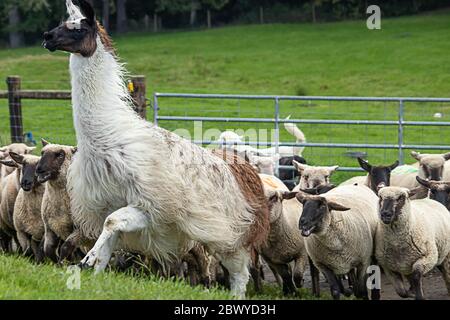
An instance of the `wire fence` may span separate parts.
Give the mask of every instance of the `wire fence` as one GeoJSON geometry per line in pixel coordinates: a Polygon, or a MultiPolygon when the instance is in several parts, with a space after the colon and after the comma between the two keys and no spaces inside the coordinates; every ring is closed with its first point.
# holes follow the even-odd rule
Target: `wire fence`
{"type": "MultiPolygon", "coordinates": [[[[155,93],[149,100],[152,106],[147,118],[160,126],[177,133],[204,147],[218,147],[217,140],[221,132],[231,130],[245,137],[243,143],[260,148],[290,146],[304,147],[303,156],[310,165],[339,165],[342,171],[335,174],[334,181],[341,181],[355,174],[347,171],[359,171],[355,157],[362,156],[375,164],[389,164],[398,159],[405,163],[415,162],[409,155],[409,150],[418,150],[422,152],[438,153],[450,150],[450,99],[442,98],[376,98],[354,97],[316,97],[180,94],[155,93]],[[283,125],[286,122],[293,122],[302,130],[306,137],[307,143],[297,143],[294,137],[286,131],[283,125]]],[[[22,127],[25,142],[31,144],[36,143],[40,148],[40,137],[55,143],[75,145],[76,141],[70,101],[65,99],[29,99],[31,93],[27,90],[38,84],[22,80],[21,102],[21,114],[11,116],[7,95],[0,95],[0,146],[11,143],[11,132],[17,125],[22,127]]],[[[48,83],[49,88],[70,88],[69,83],[48,83]]],[[[48,85],[39,83],[39,88],[48,85]]]]}
{"type": "Polygon", "coordinates": [[[301,146],[305,147],[303,155],[307,162],[314,165],[339,165],[341,172],[336,174],[338,181],[353,175],[344,171],[361,171],[354,157],[361,156],[376,164],[387,164],[399,159],[401,163],[410,163],[415,161],[408,155],[411,150],[434,153],[450,150],[450,99],[443,98],[361,97],[323,97],[289,96],[225,95],[155,93],[153,100],[153,121],[159,125],[173,131],[181,128],[186,131],[186,136],[199,145],[217,147],[218,134],[226,130],[235,131],[245,137],[245,144],[262,147],[301,146]],[[285,122],[295,123],[305,133],[307,143],[296,143],[295,138],[282,127],[285,122]],[[196,135],[195,130],[202,131],[196,135]]]}

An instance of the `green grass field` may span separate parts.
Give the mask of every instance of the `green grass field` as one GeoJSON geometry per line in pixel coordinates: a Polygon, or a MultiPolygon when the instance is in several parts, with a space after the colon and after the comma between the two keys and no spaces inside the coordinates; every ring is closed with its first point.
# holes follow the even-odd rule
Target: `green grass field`
{"type": "MultiPolygon", "coordinates": [[[[418,16],[382,20],[382,31],[369,31],[363,21],[317,24],[283,24],[256,26],[240,26],[201,31],[185,31],[155,34],[133,34],[115,38],[119,54],[131,74],[143,74],[147,76],[149,98],[155,92],[352,96],[401,96],[448,97],[450,93],[450,11],[442,11],[418,16]]],[[[0,298],[176,298],[228,298],[227,294],[219,290],[208,293],[198,289],[192,290],[181,283],[136,279],[118,274],[95,278],[89,273],[85,274],[89,289],[71,293],[61,287],[61,270],[51,266],[34,266],[21,259],[0,256],[0,270],[0,298]],[[16,270],[13,274],[6,270],[16,270]]],[[[5,79],[9,75],[21,75],[24,89],[70,89],[68,69],[68,55],[64,53],[50,53],[39,46],[16,50],[0,50],[0,79],[5,79]]],[[[307,102],[281,102],[281,117],[320,119],[363,119],[396,120],[398,105],[391,103],[335,103],[307,102]]],[[[32,132],[36,140],[42,137],[54,142],[75,144],[70,103],[63,101],[37,101],[23,100],[24,130],[32,132]]],[[[173,99],[160,99],[160,115],[220,116],[229,117],[274,117],[274,103],[267,101],[224,101],[173,99]]],[[[397,128],[385,126],[327,125],[301,125],[309,142],[364,143],[397,143],[397,128]]],[[[393,162],[397,157],[397,152],[392,150],[306,148],[304,155],[309,163],[327,165],[355,166],[355,160],[344,156],[345,151],[366,151],[370,162],[393,162]]],[[[405,127],[405,144],[439,144],[450,145],[450,130],[445,127],[414,128],[405,127]]],[[[433,113],[440,112],[444,115],[439,121],[450,121],[450,103],[421,104],[407,103],[405,120],[420,120],[435,121],[433,113]]],[[[0,146],[9,142],[9,122],[7,100],[0,100],[0,146]]],[[[243,123],[211,123],[203,123],[203,129],[248,129],[256,127],[243,123]]],[[[169,129],[185,128],[192,132],[192,123],[160,121],[160,125],[169,129]]],[[[333,177],[336,183],[352,175],[348,173],[336,173],[333,177]]],[[[281,141],[294,141],[282,128],[281,141]]],[[[279,291],[269,287],[269,297],[279,297],[279,291]]],[[[271,129],[271,125],[260,124],[255,129],[271,129]]],[[[0,90],[7,88],[1,80],[0,90]]]]}

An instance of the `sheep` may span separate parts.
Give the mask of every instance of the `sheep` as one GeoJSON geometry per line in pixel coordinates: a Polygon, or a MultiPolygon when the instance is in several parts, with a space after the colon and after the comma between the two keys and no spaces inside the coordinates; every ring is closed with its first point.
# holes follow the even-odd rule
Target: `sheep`
{"type": "Polygon", "coordinates": [[[296,286],[301,288],[303,281],[303,274],[308,259],[305,248],[303,239],[298,231],[298,224],[301,208],[300,203],[294,199],[296,192],[290,192],[286,186],[277,178],[264,175],[260,175],[264,185],[265,194],[269,204],[270,214],[270,231],[267,242],[261,249],[261,255],[275,273],[280,275],[282,279],[283,289],[284,294],[296,294],[296,286]],[[294,261],[294,268],[293,273],[289,264],[294,261]]]}
{"type": "Polygon", "coordinates": [[[450,211],[450,182],[444,181],[424,180],[417,176],[416,178],[419,183],[423,186],[429,190],[429,198],[435,200],[439,202],[443,205],[450,211]]]}
{"type": "MultiPolygon", "coordinates": [[[[377,208],[378,198],[367,186],[340,186],[322,195],[310,195],[299,191],[295,197],[303,204],[303,208],[299,223],[299,227],[304,238],[306,250],[315,265],[326,277],[330,286],[331,293],[334,299],[339,299],[344,290],[338,276],[348,274],[353,277],[354,292],[357,297],[368,298],[367,290],[365,282],[367,268],[371,263],[373,251],[373,240],[377,224],[377,208]],[[356,267],[356,275],[352,272],[356,267]]],[[[372,292],[372,298],[375,298],[375,292],[372,292]]]]}
{"type": "Polygon", "coordinates": [[[41,207],[45,186],[38,182],[35,175],[36,167],[41,157],[30,155],[21,155],[11,152],[10,153],[11,158],[16,162],[19,167],[20,173],[20,184],[21,188],[18,193],[14,206],[13,218],[13,222],[19,244],[26,255],[31,254],[30,249],[37,263],[43,261],[43,256],[40,244],[44,234],[44,224],[41,217],[41,207]]]}
{"type": "Polygon", "coordinates": [[[417,175],[422,178],[438,181],[442,180],[444,172],[444,167],[445,161],[450,159],[450,153],[442,154],[421,154],[412,150],[411,156],[419,161],[418,167],[411,165],[405,165],[397,167],[396,169],[392,171],[391,180],[391,186],[397,186],[413,189],[421,186],[416,180],[417,175]]]}
{"type": "Polygon", "coordinates": [[[391,173],[399,164],[398,160],[392,164],[388,166],[375,166],[371,165],[366,161],[358,157],[357,159],[361,168],[369,173],[365,176],[358,176],[348,179],[339,185],[352,185],[356,183],[358,184],[365,185],[372,189],[376,194],[380,188],[390,185],[390,181],[391,173]]]}
{"type": "Polygon", "coordinates": [[[247,158],[249,162],[256,170],[258,172],[262,174],[273,175],[275,175],[275,164],[279,159],[279,155],[269,156],[258,156],[251,154],[247,154],[247,158]]]}
{"type": "Polygon", "coordinates": [[[422,284],[423,276],[437,266],[442,274],[450,296],[450,217],[446,208],[438,202],[430,199],[410,200],[412,192],[404,187],[383,187],[379,192],[380,203],[379,208],[379,220],[375,240],[375,253],[377,260],[400,297],[406,298],[411,296],[419,300],[424,299],[422,284]],[[406,290],[404,283],[405,277],[411,285],[410,290],[406,290]]]}
{"type": "MultiPolygon", "coordinates": [[[[36,147],[30,147],[25,144],[21,143],[13,143],[9,145],[1,148],[0,152],[1,150],[4,158],[5,159],[11,158],[9,157],[9,153],[12,152],[21,155],[27,154],[31,154],[32,152],[36,147]]],[[[1,168],[0,175],[2,179],[13,172],[15,168],[14,167],[6,166],[1,166],[1,168]]]]}
{"type": "MultiPolygon", "coordinates": [[[[298,171],[294,169],[295,170],[289,169],[279,168],[279,171],[278,176],[280,180],[282,180],[289,190],[291,190],[295,187],[295,183],[287,180],[297,180],[299,176],[299,175],[298,171]]],[[[306,160],[303,157],[296,155],[293,156],[283,157],[279,159],[279,165],[282,166],[293,166],[293,162],[294,160],[299,163],[304,164],[306,164],[306,160]]]]}
{"type": "MultiPolygon", "coordinates": [[[[235,150],[238,152],[247,152],[252,153],[256,155],[263,156],[272,156],[278,154],[282,157],[285,157],[297,155],[301,155],[305,147],[278,146],[278,150],[276,147],[262,148],[256,148],[249,145],[241,144],[236,143],[243,143],[243,136],[240,136],[234,132],[230,131],[225,131],[220,134],[219,138],[216,142],[223,145],[222,146],[223,149],[230,149],[235,150]]],[[[295,137],[297,143],[302,143],[307,142],[304,133],[293,123],[284,122],[285,129],[293,136],[295,137]]],[[[290,117],[290,116],[286,118],[287,121],[290,117]]]]}
{"type": "Polygon", "coordinates": [[[330,177],[340,166],[332,166],[328,167],[324,166],[311,166],[297,162],[297,161],[293,160],[293,164],[295,168],[296,168],[300,175],[300,179],[299,184],[292,191],[298,191],[302,189],[311,189],[316,187],[320,185],[326,185],[330,183],[330,177]]]}
{"type": "MultiPolygon", "coordinates": [[[[0,237],[1,247],[4,252],[12,252],[12,241],[13,239],[18,243],[14,226],[13,218],[14,206],[20,187],[20,170],[17,169],[3,179],[3,184],[1,201],[0,206],[0,237]]],[[[11,159],[0,161],[4,167],[6,166],[16,168],[19,166],[11,159]]]]}
{"type": "MultiPolygon", "coordinates": [[[[41,213],[45,228],[44,243],[44,252],[52,261],[57,262],[57,251],[60,240],[65,241],[72,233],[74,228],[71,216],[70,204],[70,200],[66,185],[67,181],[67,173],[73,157],[77,149],[76,147],[56,144],[51,144],[42,138],[42,155],[36,169],[37,179],[40,183],[45,183],[45,192],[43,197],[41,213]]],[[[61,261],[68,257],[75,248],[66,244],[61,247],[60,258],[61,261]]]]}

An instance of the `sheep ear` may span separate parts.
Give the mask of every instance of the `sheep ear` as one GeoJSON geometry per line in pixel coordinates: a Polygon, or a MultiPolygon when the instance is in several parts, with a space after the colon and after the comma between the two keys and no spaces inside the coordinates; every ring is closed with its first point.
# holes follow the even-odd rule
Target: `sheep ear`
{"type": "Polygon", "coordinates": [[[293,162],[293,166],[301,173],[306,169],[307,165],[302,164],[298,162],[295,160],[291,161],[293,162]]]}
{"type": "Polygon", "coordinates": [[[393,164],[389,166],[390,171],[394,170],[399,164],[399,162],[397,159],[396,162],[393,164]]]}
{"type": "Polygon", "coordinates": [[[37,148],[35,147],[27,147],[26,150],[26,154],[30,154],[37,148]]]}
{"type": "Polygon", "coordinates": [[[11,152],[9,153],[11,158],[18,164],[23,164],[23,162],[24,156],[16,153],[15,152],[11,152]]]}
{"type": "Polygon", "coordinates": [[[421,154],[420,153],[415,151],[411,151],[411,156],[418,161],[420,161],[421,157],[421,154]]]}
{"type": "Polygon", "coordinates": [[[372,167],[367,161],[362,159],[363,158],[358,157],[357,159],[361,168],[365,170],[366,172],[370,172],[372,168],[372,167]]]}
{"type": "Polygon", "coordinates": [[[317,194],[323,194],[335,188],[337,186],[333,184],[328,184],[326,185],[322,185],[317,187],[317,194]]]}
{"type": "Polygon", "coordinates": [[[299,192],[295,195],[295,197],[300,203],[304,204],[307,200],[309,195],[308,194],[301,191],[299,192]]]}
{"type": "Polygon", "coordinates": [[[301,191],[311,195],[317,195],[318,193],[318,189],[317,187],[315,188],[311,188],[301,189],[301,191]]]}
{"type": "Polygon", "coordinates": [[[419,193],[420,192],[422,192],[422,188],[420,187],[421,186],[417,187],[413,189],[406,189],[407,192],[406,193],[408,197],[412,197],[419,193]]]}
{"type": "Polygon", "coordinates": [[[49,142],[42,138],[41,137],[41,142],[43,147],[47,146],[45,145],[51,144],[49,142]]]}
{"type": "Polygon", "coordinates": [[[327,168],[330,174],[336,171],[339,167],[338,165],[334,165],[336,166],[332,166],[327,168]]]}
{"type": "Polygon", "coordinates": [[[327,200],[327,204],[329,209],[337,211],[346,211],[350,210],[350,208],[343,206],[335,202],[327,200]]]}
{"type": "Polygon", "coordinates": [[[443,155],[443,156],[446,161],[450,159],[450,152],[443,155]]]}
{"type": "Polygon", "coordinates": [[[76,153],[78,148],[77,147],[76,145],[75,147],[73,147],[71,148],[72,154],[75,154],[76,153]]]}
{"type": "Polygon", "coordinates": [[[18,164],[15,161],[11,160],[0,160],[0,163],[3,165],[10,167],[18,168],[18,164]]]}
{"type": "Polygon", "coordinates": [[[431,185],[430,181],[425,180],[418,176],[416,176],[416,181],[417,179],[418,183],[425,187],[429,189],[431,186],[431,185]]]}
{"type": "Polygon", "coordinates": [[[282,197],[282,200],[287,200],[292,199],[296,196],[298,192],[294,191],[293,192],[289,191],[285,191],[281,193],[282,197]]]}

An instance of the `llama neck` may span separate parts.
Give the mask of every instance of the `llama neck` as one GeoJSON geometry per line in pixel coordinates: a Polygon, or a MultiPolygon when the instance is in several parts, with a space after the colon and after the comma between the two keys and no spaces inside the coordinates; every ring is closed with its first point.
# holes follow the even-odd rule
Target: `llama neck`
{"type": "Polygon", "coordinates": [[[74,122],[77,136],[78,144],[82,146],[87,142],[92,142],[96,140],[103,139],[105,135],[114,133],[114,129],[120,122],[120,130],[122,132],[133,126],[139,119],[131,107],[130,98],[123,81],[123,73],[122,66],[111,53],[107,52],[99,38],[97,40],[97,49],[93,56],[86,58],[76,54],[71,54],[70,63],[70,67],[72,86],[72,98],[74,122]]]}

